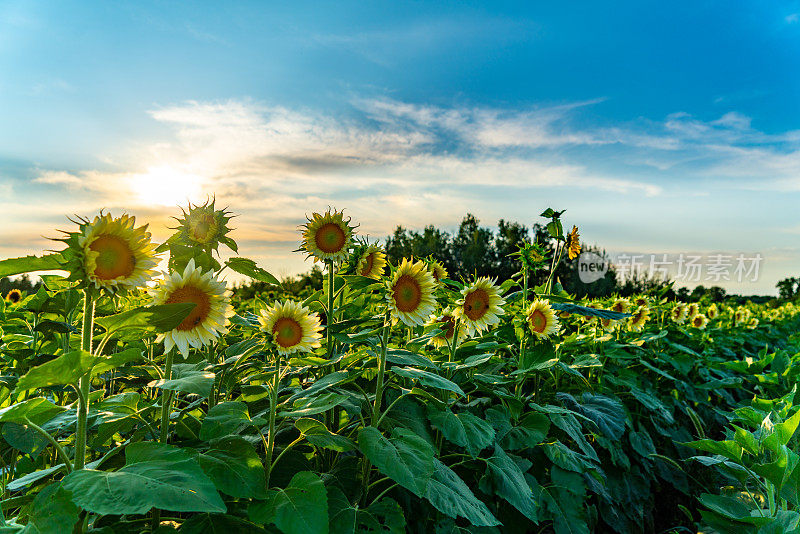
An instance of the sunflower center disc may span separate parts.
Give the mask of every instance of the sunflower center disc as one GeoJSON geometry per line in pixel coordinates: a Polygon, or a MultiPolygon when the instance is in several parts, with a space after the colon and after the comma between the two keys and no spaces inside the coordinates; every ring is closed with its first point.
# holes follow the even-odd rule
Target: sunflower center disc
{"type": "Polygon", "coordinates": [[[468,318],[473,321],[479,320],[488,311],[489,305],[489,297],[486,291],[482,289],[476,289],[467,295],[465,299],[464,308],[465,313],[468,318]]]}
{"type": "Polygon", "coordinates": [[[336,253],[340,251],[346,242],[346,236],[341,227],[334,223],[326,223],[320,227],[315,236],[315,243],[320,250],[325,253],[336,253]]]}
{"type": "Polygon", "coordinates": [[[273,327],[273,332],[274,338],[277,344],[284,348],[292,347],[298,344],[302,339],[302,328],[296,320],[284,317],[278,320],[273,327]]]}
{"type": "Polygon", "coordinates": [[[202,243],[207,243],[216,235],[216,220],[213,215],[203,215],[193,222],[191,226],[192,236],[195,241],[202,243]]]}
{"type": "Polygon", "coordinates": [[[393,295],[398,310],[407,313],[415,311],[421,302],[422,296],[422,291],[417,281],[412,277],[408,275],[403,275],[398,280],[394,287],[393,295]]]}
{"type": "Polygon", "coordinates": [[[180,331],[186,331],[194,329],[197,325],[201,324],[208,316],[210,311],[211,305],[209,296],[199,288],[192,286],[187,286],[177,289],[171,293],[165,304],[178,303],[185,303],[190,302],[196,304],[195,308],[191,312],[181,323],[176,329],[180,331]]]}
{"type": "Polygon", "coordinates": [[[371,272],[373,267],[374,261],[374,253],[369,253],[364,259],[364,266],[361,273],[362,276],[368,276],[371,272]]]}
{"type": "Polygon", "coordinates": [[[534,310],[529,319],[532,327],[535,332],[539,333],[543,333],[546,327],[547,323],[546,317],[542,311],[537,309],[538,310],[534,310]]]}
{"type": "Polygon", "coordinates": [[[126,241],[116,236],[108,234],[102,234],[95,239],[89,246],[91,250],[98,253],[94,274],[98,278],[104,280],[112,280],[117,278],[130,276],[133,272],[135,267],[135,257],[126,241]]]}

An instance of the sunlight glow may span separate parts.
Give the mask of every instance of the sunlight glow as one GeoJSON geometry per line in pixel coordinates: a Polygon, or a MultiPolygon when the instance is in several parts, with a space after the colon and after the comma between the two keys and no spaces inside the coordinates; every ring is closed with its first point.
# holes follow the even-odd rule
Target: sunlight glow
{"type": "Polygon", "coordinates": [[[195,202],[202,200],[202,177],[177,171],[169,166],[149,168],[147,173],[134,175],[130,177],[130,184],[133,192],[142,204],[166,206],[185,205],[190,201],[195,202]]]}

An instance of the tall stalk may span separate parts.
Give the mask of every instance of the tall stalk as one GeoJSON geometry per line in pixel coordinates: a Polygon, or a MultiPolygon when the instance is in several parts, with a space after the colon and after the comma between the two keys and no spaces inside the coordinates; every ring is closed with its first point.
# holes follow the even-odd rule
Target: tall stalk
{"type": "MultiPolygon", "coordinates": [[[[84,469],[86,452],[88,408],[91,378],[88,372],[78,380],[78,390],[79,394],[75,448],[74,470],[84,469]]],[[[91,289],[87,287],[84,291],[84,299],[81,350],[92,353],[92,339],[95,305],[94,297],[91,289]]]]}
{"type": "MultiPolygon", "coordinates": [[[[381,417],[381,408],[384,385],[384,380],[386,365],[386,355],[388,346],[390,329],[391,330],[390,311],[387,309],[384,319],[383,329],[381,339],[381,346],[379,351],[377,364],[378,370],[376,388],[376,392],[372,412],[371,425],[378,428],[381,417]]],[[[368,495],[371,463],[365,455],[363,459],[362,482],[363,487],[362,500],[362,504],[366,505],[366,500],[368,495]]]]}
{"type": "Polygon", "coordinates": [[[272,386],[270,392],[270,401],[269,426],[266,450],[266,489],[269,490],[270,479],[275,438],[275,428],[279,386],[280,380],[280,355],[276,355],[275,362],[275,372],[272,386]]]}
{"type": "MultiPolygon", "coordinates": [[[[164,389],[161,396],[161,418],[160,435],[159,439],[160,443],[166,443],[168,438],[172,398],[172,390],[164,389]]],[[[171,379],[174,354],[174,347],[167,352],[165,359],[164,380],[169,380],[171,379]]]]}

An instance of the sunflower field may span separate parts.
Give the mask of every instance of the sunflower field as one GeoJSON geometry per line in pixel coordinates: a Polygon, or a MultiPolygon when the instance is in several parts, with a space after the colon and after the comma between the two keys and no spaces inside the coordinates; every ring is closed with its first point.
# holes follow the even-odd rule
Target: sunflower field
{"type": "Polygon", "coordinates": [[[622,533],[703,532],[769,534],[800,532],[800,460],[796,435],[800,414],[794,403],[800,366],[800,312],[789,302],[778,307],[687,304],[667,300],[663,293],[590,301],[575,301],[550,273],[544,285],[528,287],[532,273],[550,272],[561,256],[580,253],[578,229],[564,230],[561,211],[543,212],[556,255],[549,257],[537,243],[525,244],[515,256],[520,270],[512,279],[450,279],[443,265],[423,257],[390,264],[380,246],[357,236],[355,224],[341,212],[313,213],[301,229],[299,250],[325,266],[323,289],[291,294],[275,277],[239,252],[228,225],[232,214],[209,203],[185,209],[173,236],[159,245],[133,217],[104,215],[74,221],[74,229],[57,240],[62,248],[52,254],[0,260],[0,277],[45,271],[39,292],[0,299],[0,482],[2,486],[0,533],[283,533],[287,534],[402,533],[622,533]],[[232,272],[269,285],[270,291],[245,301],[230,291],[223,277],[232,272]],[[219,246],[234,254],[223,262],[219,246]]]}

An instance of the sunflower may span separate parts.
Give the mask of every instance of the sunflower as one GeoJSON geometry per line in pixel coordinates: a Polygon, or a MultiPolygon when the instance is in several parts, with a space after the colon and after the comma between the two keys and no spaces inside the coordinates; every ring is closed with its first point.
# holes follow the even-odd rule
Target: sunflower
{"type": "Polygon", "coordinates": [[[358,261],[356,270],[359,275],[377,280],[383,276],[387,261],[386,253],[379,247],[374,245],[369,245],[363,253],[358,261]]]}
{"type": "Polygon", "coordinates": [[[536,300],[531,304],[526,312],[526,321],[531,332],[539,339],[546,339],[551,335],[558,333],[560,325],[555,313],[551,307],[548,300],[536,300]]]}
{"type": "Polygon", "coordinates": [[[629,319],[629,324],[628,322],[629,329],[636,332],[640,332],[649,318],[650,313],[650,309],[646,306],[639,306],[635,313],[629,319]]]}
{"type": "Polygon", "coordinates": [[[440,262],[433,260],[428,266],[428,268],[435,281],[437,285],[441,285],[442,281],[447,278],[449,274],[444,266],[440,262]]]}
{"type": "Polygon", "coordinates": [[[614,330],[616,326],[617,322],[617,321],[611,319],[605,318],[600,318],[600,323],[603,329],[604,330],[609,332],[614,330]]]}
{"type": "MultiPolygon", "coordinates": [[[[431,315],[426,325],[443,324],[440,328],[444,331],[443,332],[431,338],[430,343],[437,347],[447,347],[452,341],[456,326],[457,320],[454,314],[450,308],[445,308],[439,315],[435,314],[431,315]]],[[[463,327],[459,327],[458,332],[458,338],[455,345],[459,345],[468,335],[463,327]]]]}
{"type": "Polygon", "coordinates": [[[745,323],[749,321],[751,317],[751,313],[749,309],[743,307],[739,307],[736,311],[734,317],[736,325],[737,324],[745,323]]]}
{"type": "Polygon", "coordinates": [[[321,346],[322,330],[320,317],[308,308],[296,302],[287,300],[281,303],[277,303],[263,310],[258,318],[262,331],[271,334],[280,355],[288,355],[298,352],[309,352],[321,346]]]}
{"type": "Polygon", "coordinates": [[[228,318],[235,314],[230,302],[231,292],[227,290],[225,283],[216,279],[212,271],[203,272],[202,268],[196,267],[192,258],[182,272],[174,272],[159,283],[157,287],[150,290],[154,304],[191,303],[197,304],[189,315],[173,330],[159,335],[157,342],[163,341],[167,352],[176,346],[184,357],[188,357],[190,346],[198,349],[211,343],[221,334],[227,333],[228,318]]]}
{"type": "Polygon", "coordinates": [[[719,316],[719,311],[716,305],[717,304],[713,304],[706,310],[706,315],[709,320],[713,320],[719,316]]]}
{"type": "Polygon", "coordinates": [[[680,324],[686,321],[687,315],[687,309],[685,305],[681,303],[677,303],[672,309],[670,313],[670,316],[673,321],[680,324]]]}
{"type": "Polygon", "coordinates": [[[693,318],[695,316],[700,313],[699,305],[696,303],[690,303],[687,307],[687,315],[689,319],[693,318]]]}
{"type": "Polygon", "coordinates": [[[481,332],[490,326],[499,323],[499,316],[504,313],[502,307],[506,302],[501,298],[499,289],[495,284],[493,280],[483,276],[462,290],[463,298],[458,301],[455,312],[463,322],[470,335],[481,332]]]}
{"type": "Polygon", "coordinates": [[[215,198],[210,201],[202,205],[195,205],[189,204],[188,212],[182,208],[183,214],[183,219],[177,219],[180,224],[179,235],[186,244],[199,246],[207,251],[216,250],[221,242],[236,252],[238,248],[236,243],[225,235],[231,230],[226,225],[232,218],[227,209],[215,210],[215,198]]]}
{"type": "Polygon", "coordinates": [[[349,226],[350,219],[345,220],[342,212],[328,210],[325,214],[313,213],[311,218],[304,226],[303,237],[304,241],[302,247],[309,255],[314,257],[316,261],[340,261],[346,259],[348,254],[348,249],[352,244],[354,228],[349,226]]]}
{"type": "Polygon", "coordinates": [[[691,325],[696,328],[701,330],[705,328],[708,322],[708,318],[702,313],[696,313],[691,319],[691,325]]]}
{"type": "Polygon", "coordinates": [[[394,322],[400,321],[409,326],[421,325],[433,312],[436,306],[436,301],[434,297],[435,282],[426,265],[423,261],[417,261],[413,263],[404,258],[402,263],[395,272],[391,281],[387,282],[388,291],[387,297],[394,322]]]}
{"type": "Polygon", "coordinates": [[[18,289],[11,289],[7,294],[5,298],[12,303],[16,303],[20,301],[22,297],[22,292],[18,289]]]}
{"type": "Polygon", "coordinates": [[[617,298],[614,302],[611,308],[612,311],[622,313],[628,313],[631,307],[630,300],[623,298],[617,298]]]}
{"type": "Polygon", "coordinates": [[[155,252],[155,246],[151,241],[151,234],[146,231],[147,225],[135,228],[135,217],[124,215],[118,218],[113,218],[108,214],[98,216],[92,221],[81,226],[82,231],[76,241],[82,252],[83,272],[89,284],[94,284],[96,288],[113,292],[119,289],[130,289],[142,286],[153,277],[157,263],[155,252]]]}
{"type": "Polygon", "coordinates": [[[752,318],[748,321],[747,328],[751,329],[755,329],[758,325],[759,323],[759,319],[757,318],[752,318]]]}
{"type": "Polygon", "coordinates": [[[577,226],[573,226],[573,229],[567,234],[566,239],[566,246],[568,250],[568,258],[571,260],[575,258],[579,255],[581,251],[580,238],[577,226]]]}
{"type": "Polygon", "coordinates": [[[649,301],[646,297],[642,296],[638,296],[640,297],[635,298],[633,302],[634,305],[638,307],[649,307],[649,301]]]}

